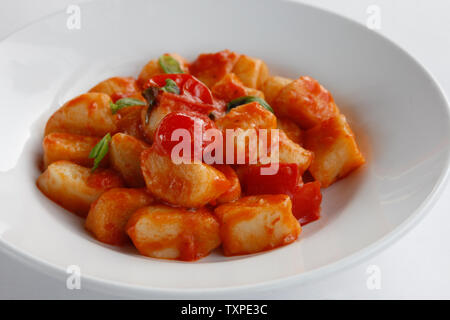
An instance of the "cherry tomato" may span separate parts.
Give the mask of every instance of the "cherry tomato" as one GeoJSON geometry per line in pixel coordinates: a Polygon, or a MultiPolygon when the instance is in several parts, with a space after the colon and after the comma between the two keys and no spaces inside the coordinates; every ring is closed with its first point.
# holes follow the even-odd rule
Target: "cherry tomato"
{"type": "Polygon", "coordinates": [[[213,97],[211,92],[207,86],[193,76],[189,74],[161,74],[153,77],[148,80],[148,82],[144,85],[144,89],[152,85],[155,85],[159,87],[164,87],[166,84],[166,79],[171,79],[176,83],[180,90],[180,95],[188,97],[193,101],[213,105],[213,97]]]}
{"type": "Polygon", "coordinates": [[[249,195],[266,194],[285,194],[291,197],[295,188],[301,180],[298,164],[279,164],[279,169],[275,175],[261,175],[261,166],[257,165],[248,167],[243,173],[241,179],[241,185],[243,192],[249,195]]]}
{"type": "Polygon", "coordinates": [[[320,208],[322,197],[320,189],[320,183],[316,181],[303,184],[297,164],[279,164],[279,171],[274,175],[261,175],[261,166],[250,166],[243,171],[240,177],[241,186],[243,191],[246,195],[271,194],[286,194],[291,198],[292,204],[292,213],[299,221],[302,226],[308,223],[316,220],[320,218],[320,208]]]}
{"type": "Polygon", "coordinates": [[[212,105],[194,101],[190,97],[183,95],[179,95],[167,92],[160,92],[158,95],[158,105],[165,105],[169,110],[176,111],[187,111],[187,112],[191,111],[207,115],[217,109],[212,105]]]}
{"type": "MultiPolygon", "coordinates": [[[[172,139],[172,135],[176,129],[186,129],[190,136],[190,160],[193,160],[196,155],[200,155],[202,157],[204,148],[211,142],[209,141],[204,141],[203,136],[206,130],[216,128],[214,122],[206,116],[198,113],[186,111],[184,112],[172,112],[163,118],[155,134],[155,142],[154,144],[157,151],[161,154],[171,156],[173,148],[181,142],[183,138],[172,139]],[[195,130],[198,130],[198,134],[195,134],[195,130]]],[[[184,160],[189,156],[181,153],[180,155],[184,160]]]]}

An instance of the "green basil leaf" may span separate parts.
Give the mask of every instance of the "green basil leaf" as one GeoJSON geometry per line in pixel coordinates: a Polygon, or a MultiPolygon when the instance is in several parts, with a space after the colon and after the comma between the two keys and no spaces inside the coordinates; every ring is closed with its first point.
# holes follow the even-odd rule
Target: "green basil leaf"
{"type": "Polygon", "coordinates": [[[170,74],[175,74],[184,73],[182,70],[180,65],[178,61],[171,56],[169,55],[161,55],[158,60],[161,67],[165,73],[170,74]]]}
{"type": "Polygon", "coordinates": [[[91,151],[89,155],[89,159],[94,159],[94,167],[93,165],[91,172],[95,171],[98,167],[103,158],[105,157],[109,150],[109,144],[111,140],[111,136],[108,132],[94,147],[91,151]]]}
{"type": "Polygon", "coordinates": [[[270,105],[263,99],[259,97],[253,96],[244,96],[233,100],[227,104],[227,112],[228,112],[233,108],[237,107],[237,106],[253,102],[257,102],[264,108],[273,113],[275,113],[274,112],[270,105]]]}
{"type": "Polygon", "coordinates": [[[161,88],[161,90],[166,92],[175,94],[179,95],[180,93],[180,89],[176,83],[176,82],[171,79],[166,79],[166,83],[164,87],[161,88]]]}
{"type": "Polygon", "coordinates": [[[123,98],[118,100],[114,103],[110,102],[110,106],[113,114],[116,114],[118,110],[119,110],[126,107],[132,106],[136,106],[145,105],[145,102],[142,101],[137,99],[131,98],[123,98]]]}
{"type": "Polygon", "coordinates": [[[143,97],[145,98],[148,104],[148,106],[146,115],[145,120],[145,124],[148,124],[149,120],[150,114],[157,102],[157,97],[160,91],[159,87],[154,86],[150,86],[142,92],[143,97]]]}

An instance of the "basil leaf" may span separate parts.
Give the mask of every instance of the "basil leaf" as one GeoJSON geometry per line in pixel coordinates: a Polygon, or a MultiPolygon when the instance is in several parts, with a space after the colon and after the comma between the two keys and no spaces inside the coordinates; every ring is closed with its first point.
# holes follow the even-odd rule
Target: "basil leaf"
{"type": "Polygon", "coordinates": [[[184,73],[182,70],[180,65],[178,61],[171,56],[169,55],[161,55],[158,60],[161,67],[165,73],[170,74],[175,74],[184,73]]]}
{"type": "Polygon", "coordinates": [[[116,114],[118,110],[119,110],[126,107],[133,106],[145,105],[145,102],[142,101],[137,99],[131,98],[123,98],[118,100],[114,103],[110,102],[110,106],[113,114],[116,114]]]}
{"type": "Polygon", "coordinates": [[[257,102],[264,108],[273,113],[275,113],[274,112],[270,105],[263,99],[259,97],[253,96],[244,96],[233,100],[227,104],[227,111],[228,113],[231,109],[241,105],[253,102],[257,102]]]}
{"type": "Polygon", "coordinates": [[[94,165],[91,170],[91,172],[95,171],[98,167],[103,158],[105,157],[109,150],[109,144],[111,140],[111,136],[108,132],[94,147],[91,151],[88,157],[91,159],[94,159],[94,165]]]}
{"type": "Polygon", "coordinates": [[[142,92],[143,97],[145,98],[148,104],[147,112],[146,115],[145,120],[145,124],[148,124],[149,120],[150,114],[157,102],[157,97],[159,93],[159,88],[155,86],[150,86],[142,92]]]}
{"type": "Polygon", "coordinates": [[[179,95],[180,94],[180,90],[176,82],[171,79],[166,79],[166,83],[164,87],[161,88],[161,90],[166,92],[175,94],[179,95]]]}

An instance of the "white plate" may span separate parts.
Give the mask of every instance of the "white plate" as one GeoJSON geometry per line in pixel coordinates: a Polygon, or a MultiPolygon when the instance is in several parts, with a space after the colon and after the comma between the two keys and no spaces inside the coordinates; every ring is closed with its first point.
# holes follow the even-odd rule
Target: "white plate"
{"type": "Polygon", "coordinates": [[[0,45],[0,95],[1,99],[0,136],[1,147],[0,168],[1,193],[0,234],[2,248],[53,275],[62,276],[69,265],[80,265],[84,284],[122,295],[153,297],[179,297],[214,296],[298,283],[320,277],[360,261],[390,244],[400,237],[423,217],[439,194],[448,172],[450,132],[447,102],[440,88],[424,68],[406,53],[384,38],[360,25],[330,13],[297,3],[253,0],[199,1],[93,1],[81,6],[81,29],[69,30],[66,25],[69,14],[59,13],[30,26],[4,40],[0,45]],[[99,243],[84,231],[82,221],[45,198],[34,185],[39,173],[37,163],[41,153],[41,140],[46,119],[65,101],[85,91],[102,79],[115,75],[136,75],[145,62],[165,52],[177,52],[192,60],[198,53],[220,50],[226,48],[265,59],[273,73],[294,78],[303,75],[313,76],[332,92],[343,113],[348,115],[368,164],[349,177],[324,191],[323,219],[305,227],[299,241],[276,250],[255,255],[228,258],[216,253],[196,263],[172,262],[141,257],[133,249],[118,249],[99,243]]]}

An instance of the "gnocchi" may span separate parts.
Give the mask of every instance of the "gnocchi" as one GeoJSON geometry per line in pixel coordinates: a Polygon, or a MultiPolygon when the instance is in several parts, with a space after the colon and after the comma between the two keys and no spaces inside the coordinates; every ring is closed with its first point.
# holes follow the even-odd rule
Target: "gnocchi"
{"type": "Polygon", "coordinates": [[[199,55],[197,59],[192,63],[191,68],[191,73],[210,88],[219,81],[226,75],[231,72],[236,63],[239,58],[238,54],[234,52],[230,52],[229,50],[224,50],[220,52],[204,54],[199,55]]]}
{"type": "Polygon", "coordinates": [[[91,206],[85,222],[86,229],[92,233],[99,241],[113,245],[120,245],[126,243],[129,239],[126,233],[125,227],[131,215],[139,209],[154,203],[154,199],[146,189],[114,188],[108,190],[100,195],[100,196],[91,206]]]}
{"type": "Polygon", "coordinates": [[[91,204],[106,190],[123,186],[123,182],[120,176],[113,171],[107,169],[98,171],[92,173],[90,169],[81,166],[66,160],[62,160],[50,164],[44,172],[39,177],[37,181],[37,186],[46,196],[70,211],[82,216],[86,216],[89,211],[91,204]]]}
{"type": "Polygon", "coordinates": [[[142,151],[150,147],[148,144],[133,137],[122,133],[117,133],[112,137],[110,145],[110,155],[111,167],[121,174],[128,186],[133,187],[144,187],[145,183],[140,166],[140,158],[142,151]]]}
{"type": "MultiPolygon", "coordinates": [[[[162,69],[158,59],[153,59],[148,62],[143,68],[139,74],[137,82],[140,87],[143,88],[150,78],[154,76],[165,72],[162,69]]],[[[183,72],[189,72],[189,63],[181,56],[175,53],[171,53],[169,54],[165,54],[170,56],[176,60],[179,64],[183,72]]]]}
{"type": "Polygon", "coordinates": [[[237,98],[244,96],[257,96],[264,99],[264,93],[261,91],[254,88],[250,88],[245,86],[239,79],[236,75],[232,73],[228,73],[220,80],[212,86],[211,90],[215,97],[224,101],[229,102],[237,98]]]}
{"type": "Polygon", "coordinates": [[[314,79],[310,77],[301,77],[283,87],[273,102],[273,106],[276,114],[282,117],[288,117],[297,123],[303,129],[309,129],[318,124],[338,114],[338,109],[331,94],[321,85],[314,79]]]}
{"type": "Polygon", "coordinates": [[[232,186],[223,173],[209,165],[202,163],[178,164],[174,164],[170,157],[160,155],[154,148],[149,148],[142,153],[141,158],[141,166],[147,187],[154,195],[163,200],[172,204],[192,208],[201,207],[212,201],[216,200],[219,196],[223,194],[232,186]]]}
{"type": "MultiPolygon", "coordinates": [[[[43,143],[44,157],[44,168],[46,168],[52,163],[61,160],[67,160],[83,166],[93,166],[93,159],[89,159],[89,155],[92,149],[101,139],[97,137],[84,136],[66,133],[52,133],[44,137],[43,143]]],[[[106,157],[101,161],[101,166],[106,167],[108,166],[108,157],[106,157]]]]}
{"type": "Polygon", "coordinates": [[[340,115],[332,118],[305,132],[305,147],[314,152],[315,157],[309,170],[315,179],[320,182],[322,187],[326,188],[337,180],[344,177],[366,162],[361,153],[357,144],[356,145],[355,137],[344,116],[340,115]]]}
{"type": "Polygon", "coordinates": [[[302,146],[303,142],[303,131],[291,120],[287,118],[277,118],[277,128],[281,130],[285,133],[287,137],[297,144],[301,146],[302,146]]]}
{"type": "Polygon", "coordinates": [[[132,77],[113,77],[108,79],[101,82],[89,90],[89,92],[105,93],[105,94],[109,95],[113,102],[126,97],[132,97],[136,98],[143,99],[138,88],[136,80],[132,77]]]}
{"type": "Polygon", "coordinates": [[[138,75],[109,78],[96,84],[88,91],[64,103],[47,121],[43,139],[43,171],[35,182],[44,195],[69,211],[85,218],[85,229],[100,242],[112,245],[132,244],[140,254],[151,258],[195,261],[206,256],[221,246],[223,255],[230,256],[256,253],[290,244],[299,238],[304,226],[320,218],[322,190],[366,163],[345,116],[340,112],[330,92],[315,79],[305,76],[293,79],[271,74],[266,63],[261,59],[228,50],[218,52],[200,54],[192,63],[176,53],[163,54],[145,64],[138,75]]]}
{"type": "Polygon", "coordinates": [[[141,254],[151,257],[166,259],[177,259],[187,261],[193,261],[205,256],[220,245],[219,224],[214,216],[208,209],[204,208],[196,210],[188,210],[180,208],[175,208],[163,205],[155,205],[142,208],[135,212],[129,220],[126,227],[126,231],[141,254]]]}
{"type": "Polygon", "coordinates": [[[301,227],[299,223],[292,214],[292,206],[290,198],[286,195],[262,195],[242,198],[234,202],[220,205],[215,209],[215,213],[219,220],[220,226],[220,234],[225,255],[237,255],[254,253],[275,248],[295,241],[301,233],[301,227]]]}
{"type": "Polygon", "coordinates": [[[245,55],[241,55],[234,66],[232,70],[242,82],[246,87],[257,89],[262,87],[263,83],[268,79],[269,73],[267,65],[260,59],[253,58],[245,55]]]}
{"type": "Polygon", "coordinates": [[[81,95],[71,100],[65,104],[53,114],[46,124],[45,135],[55,132],[60,132],[91,136],[103,136],[110,132],[116,132],[117,128],[116,117],[112,114],[110,105],[111,99],[106,93],[96,93],[92,92],[81,95]]]}

